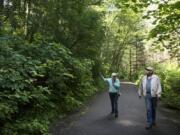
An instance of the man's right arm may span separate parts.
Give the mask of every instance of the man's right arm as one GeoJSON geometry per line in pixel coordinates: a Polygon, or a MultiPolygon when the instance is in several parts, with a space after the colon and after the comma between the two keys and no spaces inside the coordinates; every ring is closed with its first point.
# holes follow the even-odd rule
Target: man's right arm
{"type": "Polygon", "coordinates": [[[140,81],[138,92],[139,98],[141,98],[143,89],[142,79],[143,80],[142,78],[140,81]]]}
{"type": "Polygon", "coordinates": [[[157,88],[158,86],[157,94],[159,100],[161,97],[162,90],[161,83],[159,78],[157,78],[157,88]]]}

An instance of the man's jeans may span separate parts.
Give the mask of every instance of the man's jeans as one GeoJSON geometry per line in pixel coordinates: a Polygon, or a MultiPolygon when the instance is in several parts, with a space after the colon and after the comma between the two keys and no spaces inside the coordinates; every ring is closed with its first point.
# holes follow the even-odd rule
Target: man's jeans
{"type": "Polygon", "coordinates": [[[112,113],[118,114],[118,101],[117,103],[118,99],[118,94],[116,93],[109,93],[111,103],[112,113]]]}
{"type": "Polygon", "coordinates": [[[148,126],[152,126],[153,122],[154,124],[156,120],[156,111],[157,101],[157,97],[153,97],[149,94],[147,94],[145,98],[146,105],[147,115],[147,122],[148,126]]]}

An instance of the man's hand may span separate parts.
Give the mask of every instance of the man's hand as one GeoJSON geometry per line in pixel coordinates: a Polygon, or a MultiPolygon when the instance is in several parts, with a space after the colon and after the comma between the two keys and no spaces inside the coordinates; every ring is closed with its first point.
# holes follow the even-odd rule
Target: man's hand
{"type": "Polygon", "coordinates": [[[161,101],[161,97],[157,97],[157,101],[161,101]]]}

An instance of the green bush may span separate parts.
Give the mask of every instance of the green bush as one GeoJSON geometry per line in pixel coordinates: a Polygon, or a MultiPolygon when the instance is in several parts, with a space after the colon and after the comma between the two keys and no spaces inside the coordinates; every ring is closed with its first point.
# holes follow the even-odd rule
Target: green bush
{"type": "Polygon", "coordinates": [[[165,65],[159,66],[157,72],[159,75],[161,79],[161,81],[163,88],[163,101],[169,106],[173,108],[175,108],[180,109],[180,68],[175,65],[167,64],[165,65]]]}
{"type": "Polygon", "coordinates": [[[82,105],[85,100],[90,96],[96,92],[96,91],[92,77],[92,72],[93,62],[88,59],[80,59],[74,58],[71,52],[60,44],[43,41],[40,40],[34,43],[30,44],[19,38],[15,37],[1,37],[0,42],[0,112],[0,134],[7,135],[44,135],[49,134],[48,131],[49,122],[57,115],[66,113],[82,105]]]}

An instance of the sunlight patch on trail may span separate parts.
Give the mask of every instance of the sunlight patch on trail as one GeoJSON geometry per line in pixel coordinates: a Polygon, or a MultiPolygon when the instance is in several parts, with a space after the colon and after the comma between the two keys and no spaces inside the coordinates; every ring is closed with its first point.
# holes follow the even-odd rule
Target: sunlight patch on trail
{"type": "Polygon", "coordinates": [[[119,124],[125,126],[136,126],[143,125],[134,121],[128,120],[121,120],[116,122],[119,124]]]}

